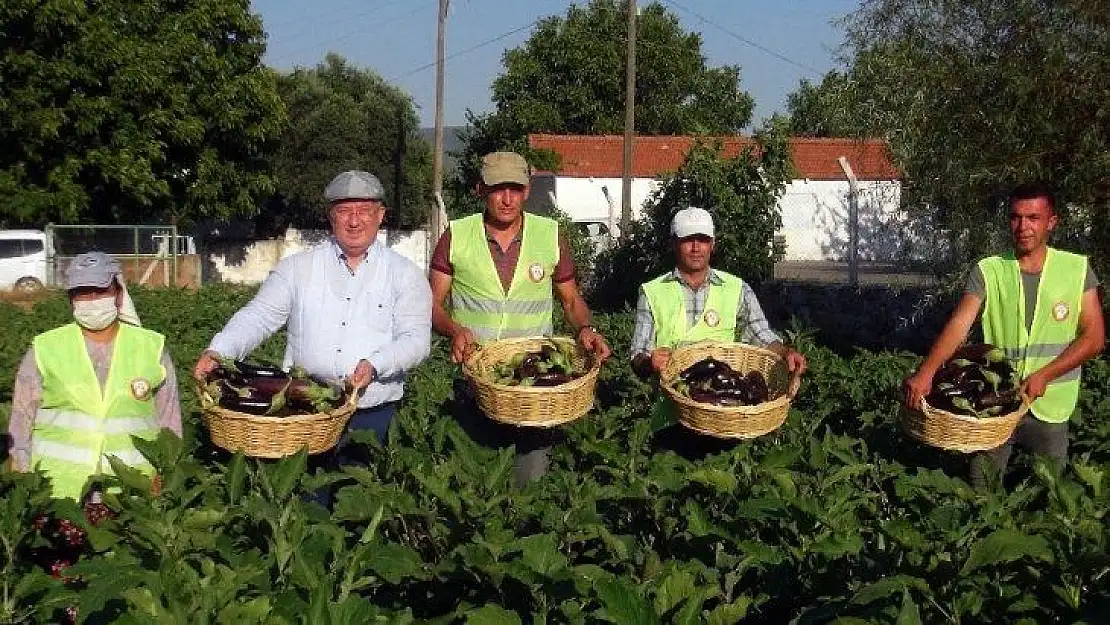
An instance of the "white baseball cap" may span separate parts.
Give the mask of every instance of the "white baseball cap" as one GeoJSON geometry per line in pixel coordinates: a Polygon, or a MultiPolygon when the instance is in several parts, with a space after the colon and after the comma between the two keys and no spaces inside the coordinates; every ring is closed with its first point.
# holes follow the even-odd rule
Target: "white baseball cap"
{"type": "Polygon", "coordinates": [[[674,216],[671,223],[671,234],[677,238],[683,238],[695,235],[703,235],[714,238],[714,223],[711,215],[706,209],[695,207],[689,207],[677,212],[674,216]]]}

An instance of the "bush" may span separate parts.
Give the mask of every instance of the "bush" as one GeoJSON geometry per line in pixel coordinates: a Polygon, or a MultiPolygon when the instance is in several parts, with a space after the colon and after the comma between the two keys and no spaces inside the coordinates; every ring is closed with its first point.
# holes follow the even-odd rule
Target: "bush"
{"type": "Polygon", "coordinates": [[[721,157],[719,144],[698,143],[690,150],[680,170],[665,179],[662,187],[652,196],[645,219],[634,223],[621,244],[599,255],[595,268],[595,281],[591,296],[592,303],[602,310],[619,310],[634,304],[639,285],[675,267],[670,233],[670,222],[675,212],[692,205],[704,208],[714,215],[716,244],[712,262],[713,267],[735,274],[752,283],[758,283],[773,276],[774,263],[782,258],[785,250],[775,239],[775,233],[782,223],[777,201],[791,177],[791,162],[783,123],[774,121],[756,136],[754,144],[735,158],[721,157]]]}

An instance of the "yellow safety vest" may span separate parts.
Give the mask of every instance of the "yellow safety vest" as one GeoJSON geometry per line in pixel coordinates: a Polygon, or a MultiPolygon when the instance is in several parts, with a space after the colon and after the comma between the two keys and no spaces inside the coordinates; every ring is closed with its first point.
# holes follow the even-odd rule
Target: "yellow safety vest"
{"type": "MultiPolygon", "coordinates": [[[[986,284],[986,299],[982,316],[982,325],[986,341],[1004,349],[1024,378],[1042,368],[1062,353],[1076,337],[1088,260],[1083,256],[1049,248],[1040,278],[1031,331],[1026,329],[1025,297],[1019,263],[1013,255],[987,257],[978,263],[986,284]]],[[[1080,387],[1081,367],[1076,367],[1050,383],[1044,395],[1032,404],[1031,411],[1038,419],[1050,423],[1066,422],[1076,407],[1080,387]]]]}
{"type": "Polygon", "coordinates": [[[482,214],[476,214],[451,222],[450,260],[453,270],[451,293],[453,319],[473,332],[480,342],[505,338],[551,335],[552,331],[552,274],[559,260],[558,224],[553,220],[525,213],[520,254],[510,288],[506,294],[499,277],[489,247],[482,214]]]}
{"type": "Polygon", "coordinates": [[[102,392],[79,325],[69,324],[36,336],[33,343],[37,367],[43,381],[42,402],[35,418],[31,443],[31,463],[44,471],[52,479],[54,496],[78,499],[88,478],[108,470],[107,455],[114,455],[126,464],[152,475],[154,469],[134,446],[131,437],[136,436],[149,440],[157,436],[158,430],[153,399],[154,392],[165,380],[166,372],[160,361],[165,337],[155,332],[121,322],[115,341],[109,373],[102,392]]]}
{"type": "Polygon", "coordinates": [[[648,282],[643,286],[655,326],[655,346],[673,348],[685,344],[703,341],[730,342],[735,340],[737,315],[742,295],[743,283],[738,277],[719,270],[712,271],[723,282],[718,285],[710,283],[704,311],[693,326],[688,327],[682,284],[669,273],[648,282]]]}

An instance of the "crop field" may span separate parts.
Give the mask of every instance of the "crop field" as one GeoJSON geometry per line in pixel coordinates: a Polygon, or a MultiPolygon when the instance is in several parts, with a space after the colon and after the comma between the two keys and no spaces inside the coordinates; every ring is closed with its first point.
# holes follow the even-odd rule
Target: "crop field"
{"type": "MultiPolygon", "coordinates": [[[[777,624],[1108,623],[1110,614],[1110,358],[1086,367],[1079,410],[1073,420],[1070,464],[1062,473],[1019,454],[1004,485],[976,493],[966,481],[968,458],[925,447],[900,432],[894,391],[917,357],[893,351],[838,354],[822,346],[821,337],[800,331],[791,337],[812,362],[789,418],[781,430],[749,442],[709,444],[675,427],[653,432],[649,413],[656,391],[633,376],[625,359],[632,332],[631,313],[597,316],[596,324],[618,355],[601,370],[596,407],[587,417],[561,429],[550,474],[519,490],[512,486],[513,450],[484,448],[468,436],[452,413],[452,380],[459,375],[441,342],[410,377],[400,411],[384,445],[371,437],[355,439],[366,466],[310,473],[305,455],[267,462],[230,455],[210,445],[188,373],[210,338],[253,293],[245,289],[206,286],[198,291],[137,290],[134,297],[145,326],[165,333],[180,377],[186,428],[184,440],[167,435],[143,448],[163,478],[162,492],[152,497],[148,478],[123,469],[115,480],[123,492],[104,496],[112,517],[92,527],[74,503],[49,499],[41,476],[0,472],[0,623],[101,622],[178,624],[533,623],[741,623],[777,624]],[[70,522],[87,533],[75,563],[55,577],[36,556],[48,540],[34,522],[43,515],[70,522]],[[327,484],[338,490],[330,513],[308,495],[327,484]]],[[[6,426],[15,367],[33,335],[69,320],[65,299],[51,295],[30,308],[0,301],[0,421],[6,426]]],[[[280,336],[259,348],[258,358],[280,360],[280,336]]]]}

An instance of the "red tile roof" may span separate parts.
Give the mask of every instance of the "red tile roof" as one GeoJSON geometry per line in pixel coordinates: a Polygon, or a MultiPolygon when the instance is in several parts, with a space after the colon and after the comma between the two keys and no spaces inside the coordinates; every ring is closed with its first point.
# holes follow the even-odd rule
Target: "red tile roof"
{"type": "MultiPolygon", "coordinates": [[[[900,180],[900,174],[891,162],[885,142],[873,139],[863,140],[836,138],[799,138],[790,138],[790,147],[798,178],[817,180],[844,180],[844,175],[836,159],[841,156],[846,156],[857,178],[863,180],[900,180]]],[[[622,173],[623,137],[611,135],[565,135],[529,134],[529,143],[532,148],[550,150],[560,155],[562,166],[558,174],[569,177],[620,177],[622,173]]],[[[653,178],[678,170],[695,139],[687,136],[640,136],[633,139],[633,177],[653,178]]],[[[719,137],[725,157],[734,157],[753,142],[751,136],[719,137]]]]}

